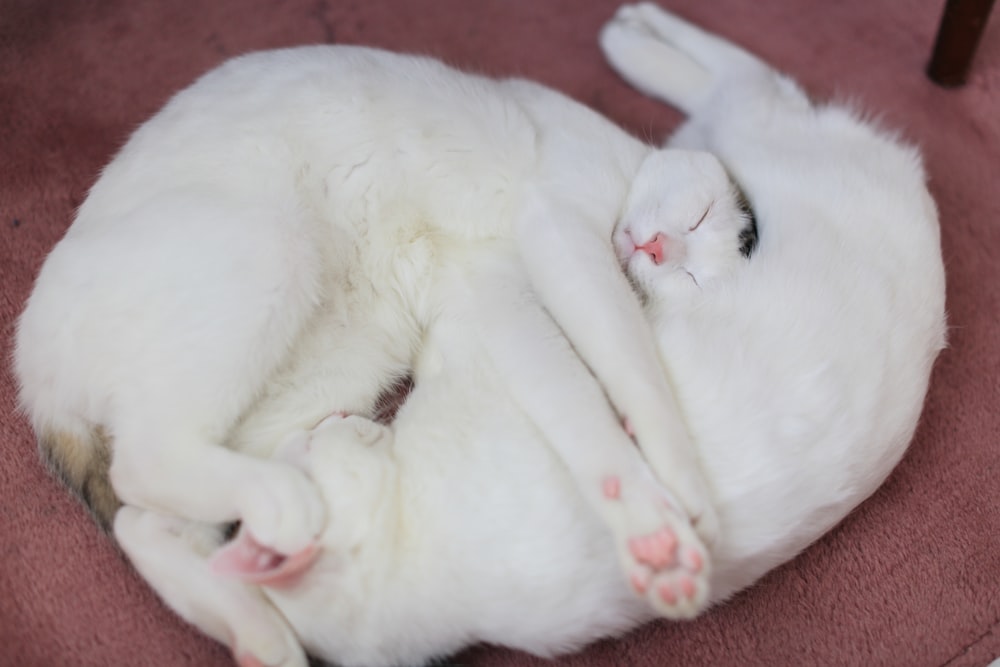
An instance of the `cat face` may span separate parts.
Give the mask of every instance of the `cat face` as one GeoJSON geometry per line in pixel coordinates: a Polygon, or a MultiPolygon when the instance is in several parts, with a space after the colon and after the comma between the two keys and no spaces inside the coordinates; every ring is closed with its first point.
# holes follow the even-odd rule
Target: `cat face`
{"type": "Polygon", "coordinates": [[[623,213],[613,235],[614,247],[628,277],[646,301],[653,304],[677,297],[680,292],[695,293],[736,270],[749,254],[756,239],[756,230],[744,200],[719,160],[709,153],[670,149],[655,151],[645,160],[632,184],[623,213]]]}

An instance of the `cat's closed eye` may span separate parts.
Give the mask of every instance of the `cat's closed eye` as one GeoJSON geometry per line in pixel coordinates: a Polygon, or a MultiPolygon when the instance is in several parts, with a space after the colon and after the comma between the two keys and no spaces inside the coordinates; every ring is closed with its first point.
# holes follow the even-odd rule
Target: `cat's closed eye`
{"type": "Polygon", "coordinates": [[[699,219],[688,231],[691,232],[695,231],[704,221],[709,214],[712,209],[714,202],[708,206],[705,211],[699,219]]]}

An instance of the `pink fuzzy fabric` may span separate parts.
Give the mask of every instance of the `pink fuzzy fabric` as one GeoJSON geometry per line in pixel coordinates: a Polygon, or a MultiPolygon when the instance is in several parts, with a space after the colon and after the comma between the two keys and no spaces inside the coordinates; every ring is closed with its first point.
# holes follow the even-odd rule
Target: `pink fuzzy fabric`
{"type": "MultiPolygon", "coordinates": [[[[885,487],[817,545],[728,604],[691,623],[658,623],[562,660],[560,664],[584,667],[603,665],[984,665],[1000,654],[1000,278],[1000,22],[988,26],[968,87],[941,91],[923,76],[942,4],[904,0],[713,0],[675,0],[671,8],[737,41],[798,78],[816,95],[856,99],[924,147],[933,193],[940,205],[952,343],[936,367],[924,417],[911,450],[885,487]]],[[[63,233],[87,189],[129,132],[177,90],[228,56],[256,49],[326,41],[364,44],[437,55],[459,66],[488,73],[526,75],[567,92],[645,137],[660,138],[679,121],[678,114],[639,96],[608,70],[595,44],[598,27],[615,11],[617,0],[469,0],[330,2],[325,0],[89,1],[0,0],[0,315],[3,359],[9,359],[12,328],[45,254],[63,233]]],[[[0,377],[0,664],[23,667],[231,665],[227,650],[199,635],[163,607],[86,515],[40,465],[28,425],[14,413],[14,382],[6,371],[0,377]]],[[[484,667],[542,664],[526,655],[480,646],[456,658],[456,662],[484,667]]]]}

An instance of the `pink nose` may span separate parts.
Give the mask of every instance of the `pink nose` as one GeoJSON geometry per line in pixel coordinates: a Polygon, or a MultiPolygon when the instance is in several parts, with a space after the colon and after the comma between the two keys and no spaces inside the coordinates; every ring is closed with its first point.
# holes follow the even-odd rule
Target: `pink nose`
{"type": "Polygon", "coordinates": [[[665,259],[664,243],[667,239],[663,233],[658,233],[643,245],[636,246],[638,249],[643,251],[649,255],[655,265],[659,265],[663,263],[665,259]]]}

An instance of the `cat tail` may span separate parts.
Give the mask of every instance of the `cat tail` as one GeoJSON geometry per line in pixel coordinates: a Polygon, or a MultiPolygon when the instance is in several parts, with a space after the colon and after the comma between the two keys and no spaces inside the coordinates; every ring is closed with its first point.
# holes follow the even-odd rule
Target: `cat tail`
{"type": "Polygon", "coordinates": [[[51,470],[84,504],[102,529],[110,533],[115,514],[122,504],[113,489],[110,480],[111,452],[111,439],[101,427],[89,427],[77,432],[67,430],[39,429],[38,444],[41,456],[51,470]]]}

